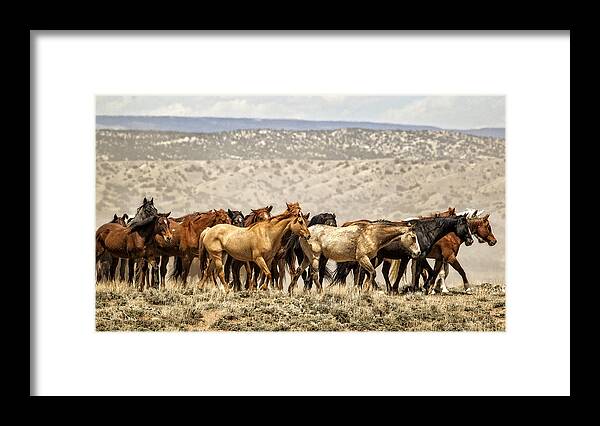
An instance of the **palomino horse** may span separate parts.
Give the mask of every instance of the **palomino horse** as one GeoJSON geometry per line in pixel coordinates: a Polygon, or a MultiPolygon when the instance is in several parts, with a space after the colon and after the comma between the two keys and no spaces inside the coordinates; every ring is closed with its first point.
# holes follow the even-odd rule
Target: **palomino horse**
{"type": "MultiPolygon", "coordinates": [[[[448,264],[452,266],[460,275],[466,292],[471,294],[471,289],[465,272],[456,257],[458,253],[460,246],[463,242],[468,245],[463,238],[455,233],[450,233],[438,241],[427,255],[427,258],[435,259],[435,263],[433,271],[425,284],[425,288],[431,294],[435,294],[435,281],[443,266],[444,268],[444,277],[448,276],[448,264]]],[[[477,218],[477,211],[467,220],[470,231],[477,239],[481,243],[486,243],[490,246],[494,246],[498,241],[493,234],[489,220],[489,214],[477,218]]],[[[445,284],[445,279],[441,279],[441,291],[446,294],[448,291],[445,284]]]]}
{"type": "MultiPolygon", "coordinates": [[[[231,256],[227,256],[225,263],[225,278],[228,283],[230,274],[233,275],[233,286],[236,291],[241,290],[240,269],[246,263],[238,261],[231,256]]],[[[251,213],[244,218],[242,225],[244,227],[248,227],[255,223],[267,220],[271,218],[271,212],[273,207],[272,205],[257,209],[251,209],[251,213]]],[[[246,268],[246,279],[245,288],[250,289],[252,281],[252,276],[258,276],[260,269],[256,264],[251,265],[247,263],[246,268]]],[[[239,222],[231,224],[240,227],[239,222]]]]}
{"type": "Polygon", "coordinates": [[[369,289],[375,280],[375,270],[371,264],[370,259],[376,255],[380,248],[398,239],[404,248],[414,257],[420,256],[421,252],[418,239],[411,226],[404,224],[378,223],[358,223],[341,228],[320,224],[310,227],[311,240],[301,239],[300,244],[305,256],[300,267],[294,272],[288,291],[291,294],[299,276],[309,264],[312,265],[312,279],[318,290],[322,290],[321,286],[317,279],[318,263],[321,253],[325,258],[340,262],[356,261],[368,272],[369,276],[366,289],[369,289]]]}
{"type": "Polygon", "coordinates": [[[96,232],[96,257],[97,261],[107,250],[112,255],[118,258],[128,258],[131,265],[134,259],[146,260],[148,262],[141,262],[141,269],[140,292],[143,288],[148,264],[156,268],[156,250],[155,235],[160,234],[167,242],[172,238],[172,234],[168,224],[167,218],[169,213],[164,214],[160,214],[149,217],[131,226],[127,227],[114,223],[102,225],[96,232]]]}
{"type": "MultiPolygon", "coordinates": [[[[296,264],[301,264],[305,257],[300,244],[300,238],[296,235],[292,235],[284,248],[286,264],[291,275],[296,271],[296,264]]],[[[317,224],[321,224],[330,226],[337,227],[336,214],[324,212],[316,215],[311,218],[308,226],[310,227],[317,224]]],[[[319,274],[319,282],[321,286],[326,275],[329,273],[326,267],[327,260],[323,254],[319,258],[319,266],[318,270],[319,274]]],[[[303,280],[305,290],[310,290],[312,287],[312,266],[309,265],[308,274],[306,270],[302,272],[301,276],[303,280]]]]}
{"type": "Polygon", "coordinates": [[[166,241],[160,234],[155,236],[157,251],[161,256],[160,275],[160,281],[162,286],[164,286],[169,256],[176,256],[175,266],[173,271],[171,277],[176,279],[181,278],[184,287],[186,286],[191,264],[193,260],[198,254],[198,240],[201,232],[208,227],[218,224],[231,223],[229,216],[223,209],[218,210],[213,210],[201,213],[198,212],[178,218],[181,221],[169,220],[169,224],[173,237],[170,241],[166,241]]]}
{"type": "Polygon", "coordinates": [[[229,286],[225,279],[222,258],[224,252],[236,259],[236,260],[249,263],[251,261],[257,264],[269,282],[271,278],[270,267],[275,254],[280,250],[282,236],[289,230],[305,238],[310,238],[310,233],[306,225],[308,216],[304,216],[299,208],[291,210],[288,203],[288,209],[281,214],[275,216],[266,221],[258,222],[246,228],[241,228],[231,225],[221,224],[207,229],[200,235],[199,250],[200,268],[203,278],[207,272],[210,256],[210,261],[214,262],[223,290],[228,292],[229,286]]]}
{"type": "MultiPolygon", "coordinates": [[[[113,280],[115,279],[117,263],[119,262],[119,258],[116,258],[106,251],[97,263],[97,281],[106,280],[113,280]]],[[[110,223],[115,223],[125,227],[129,216],[125,212],[120,218],[116,213],[110,223]]],[[[125,263],[121,260],[120,276],[121,280],[124,280],[125,272],[125,263]]]]}

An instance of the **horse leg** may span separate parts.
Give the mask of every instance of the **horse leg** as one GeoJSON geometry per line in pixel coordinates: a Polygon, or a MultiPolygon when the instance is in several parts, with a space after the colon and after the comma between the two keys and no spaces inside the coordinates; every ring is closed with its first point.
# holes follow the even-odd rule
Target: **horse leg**
{"type": "Polygon", "coordinates": [[[216,252],[215,254],[211,253],[211,256],[214,262],[214,265],[220,281],[222,285],[222,288],[225,293],[228,293],[229,289],[229,284],[225,281],[224,272],[224,266],[222,260],[222,252],[216,252]]]}
{"type": "Polygon", "coordinates": [[[128,276],[127,280],[129,285],[134,285],[135,267],[135,260],[133,259],[128,259],[128,276]]]}
{"type": "Polygon", "coordinates": [[[319,275],[319,287],[321,291],[323,287],[323,283],[326,271],[326,267],[328,259],[323,255],[321,254],[319,257],[319,269],[318,267],[319,275]]]}
{"type": "Polygon", "coordinates": [[[367,283],[365,287],[366,290],[370,290],[375,280],[376,272],[368,256],[364,255],[357,260],[360,265],[368,274],[369,275],[367,283]]]}
{"type": "Polygon", "coordinates": [[[397,276],[392,288],[392,292],[397,293],[398,293],[399,289],[399,283],[401,279],[404,275],[406,271],[408,263],[409,258],[405,257],[403,257],[400,261],[400,263],[397,276]]]}
{"type": "Polygon", "coordinates": [[[161,288],[165,289],[166,287],[166,278],[167,268],[169,260],[169,256],[161,256],[160,265],[160,278],[159,289],[161,288]]]}
{"type": "Polygon", "coordinates": [[[322,287],[320,283],[318,278],[319,266],[319,257],[315,256],[314,255],[311,261],[311,271],[310,269],[311,276],[310,278],[315,285],[317,289],[317,293],[322,291],[322,287]]]}
{"type": "Polygon", "coordinates": [[[430,294],[435,294],[435,282],[439,273],[443,266],[444,260],[439,258],[435,260],[435,263],[434,268],[432,273],[425,284],[425,294],[429,293],[430,294]]]}
{"type": "Polygon", "coordinates": [[[291,295],[299,277],[301,276],[303,272],[309,264],[309,260],[307,256],[304,256],[301,264],[292,275],[290,284],[288,287],[288,293],[291,295]]]}
{"type": "Polygon", "coordinates": [[[126,267],[126,263],[127,259],[123,258],[119,259],[120,262],[119,267],[119,277],[120,281],[125,281],[126,267]]]}
{"type": "Polygon", "coordinates": [[[357,289],[359,288],[360,280],[360,266],[357,264],[355,264],[352,269],[354,281],[354,288],[357,289]]]}
{"type": "Polygon", "coordinates": [[[283,256],[279,261],[278,263],[279,275],[278,285],[277,286],[278,290],[283,291],[284,286],[285,272],[285,259],[283,256]]]}
{"type": "Polygon", "coordinates": [[[115,281],[116,275],[116,271],[119,260],[119,258],[114,256],[111,256],[110,263],[110,269],[109,276],[111,281],[115,281]]]}
{"type": "Polygon", "coordinates": [[[465,289],[466,294],[472,294],[472,291],[467,278],[466,274],[464,270],[458,261],[455,256],[451,256],[447,261],[460,275],[463,280],[463,284],[465,289]]]}
{"type": "Polygon", "coordinates": [[[387,294],[391,294],[392,289],[391,284],[389,278],[389,273],[391,265],[390,261],[384,259],[383,265],[382,268],[382,274],[384,278],[386,286],[386,290],[387,294]]]}
{"type": "Polygon", "coordinates": [[[233,262],[233,260],[230,266],[232,275],[233,275],[233,282],[234,290],[237,291],[241,291],[241,284],[240,275],[241,263],[237,261],[233,262]]]}
{"type": "Polygon", "coordinates": [[[143,291],[147,273],[148,268],[148,264],[146,260],[141,258],[139,268],[140,266],[140,284],[139,291],[143,291]]]}
{"type": "Polygon", "coordinates": [[[245,268],[247,277],[245,286],[246,290],[250,290],[255,288],[254,281],[252,265],[251,266],[250,262],[245,262],[244,266],[245,268]]]}
{"type": "Polygon", "coordinates": [[[449,270],[449,266],[447,262],[444,262],[443,267],[443,271],[440,271],[440,273],[438,276],[438,280],[437,280],[435,289],[440,291],[442,293],[449,293],[449,291],[446,286],[445,282],[448,275],[449,270]]]}
{"type": "MultiPolygon", "coordinates": [[[[224,268],[225,279],[228,283],[232,270],[233,257],[229,255],[227,255],[224,268]]],[[[234,282],[234,289],[235,287],[235,280],[234,282]]]]}
{"type": "Polygon", "coordinates": [[[187,283],[187,279],[193,258],[193,257],[186,255],[182,257],[182,284],[185,289],[187,283]]]}
{"type": "Polygon", "coordinates": [[[264,276],[260,288],[264,290],[263,286],[265,282],[270,282],[271,280],[272,275],[271,274],[270,269],[266,262],[262,256],[259,256],[254,260],[256,264],[260,269],[264,276]]]}

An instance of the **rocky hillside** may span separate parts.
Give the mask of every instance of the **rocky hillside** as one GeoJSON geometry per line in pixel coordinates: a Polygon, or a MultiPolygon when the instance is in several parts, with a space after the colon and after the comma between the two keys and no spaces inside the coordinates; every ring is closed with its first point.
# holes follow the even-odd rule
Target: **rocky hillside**
{"type": "Polygon", "coordinates": [[[504,139],[474,136],[448,131],[415,131],[348,129],[320,131],[244,130],[215,133],[185,133],[106,129],[96,131],[98,159],[108,161],[137,160],[205,160],[246,159],[291,159],[330,160],[351,160],[398,157],[404,161],[417,162],[437,160],[462,160],[471,161],[484,158],[504,158],[504,139]]]}

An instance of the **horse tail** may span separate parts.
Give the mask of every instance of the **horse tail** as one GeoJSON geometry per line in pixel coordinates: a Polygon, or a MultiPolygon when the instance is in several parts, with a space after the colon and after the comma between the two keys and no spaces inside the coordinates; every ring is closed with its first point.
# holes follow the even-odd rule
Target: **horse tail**
{"type": "Polygon", "coordinates": [[[346,285],[346,279],[349,274],[352,270],[356,262],[337,262],[335,271],[334,272],[332,281],[331,285],[346,285]]]}
{"type": "Polygon", "coordinates": [[[207,232],[211,228],[207,228],[202,231],[199,237],[198,258],[199,256],[199,273],[200,281],[202,281],[205,277],[206,270],[208,265],[208,254],[206,249],[204,245],[204,238],[207,232]]]}
{"type": "Polygon", "coordinates": [[[327,266],[325,266],[324,275],[324,279],[330,282],[334,281],[333,280],[334,272],[332,269],[327,266]]]}
{"type": "Polygon", "coordinates": [[[292,234],[284,247],[284,254],[285,264],[289,275],[293,269],[294,255],[294,250],[296,245],[299,241],[299,237],[295,234],[292,234]]]}
{"type": "Polygon", "coordinates": [[[399,273],[400,261],[396,259],[392,259],[394,260],[391,260],[390,275],[390,280],[391,282],[395,282],[399,273]]]}
{"type": "Polygon", "coordinates": [[[174,267],[171,273],[170,278],[170,279],[174,279],[176,281],[181,278],[181,277],[183,273],[183,264],[182,259],[180,256],[176,256],[174,260],[174,267]]]}

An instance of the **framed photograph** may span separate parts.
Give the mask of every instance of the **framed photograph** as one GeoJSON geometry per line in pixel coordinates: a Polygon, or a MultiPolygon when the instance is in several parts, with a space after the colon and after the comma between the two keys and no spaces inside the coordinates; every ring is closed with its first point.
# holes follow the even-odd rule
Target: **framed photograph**
{"type": "Polygon", "coordinates": [[[531,247],[553,245],[551,235],[530,228],[551,229],[543,209],[561,202],[569,224],[570,33],[441,33],[397,32],[366,34],[233,33],[117,34],[31,32],[35,81],[36,233],[32,362],[32,394],[133,395],[454,395],[569,394],[569,268],[545,268],[546,257],[531,247]],[[80,230],[65,240],[51,224],[58,204],[72,213],[71,228],[80,230]],[[166,369],[171,373],[151,382],[146,372],[166,369]]]}

